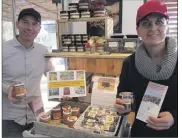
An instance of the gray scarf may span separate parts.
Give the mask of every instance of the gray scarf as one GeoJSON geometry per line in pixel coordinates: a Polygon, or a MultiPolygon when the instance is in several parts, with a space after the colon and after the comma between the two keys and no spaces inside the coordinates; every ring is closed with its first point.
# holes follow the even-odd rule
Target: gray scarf
{"type": "Polygon", "coordinates": [[[139,46],[136,51],[135,58],[135,65],[139,73],[145,77],[146,78],[152,80],[164,80],[169,79],[171,75],[172,75],[176,65],[177,59],[177,43],[175,39],[167,37],[166,40],[167,47],[166,52],[164,56],[164,58],[162,62],[161,61],[161,65],[157,65],[153,63],[151,59],[146,52],[146,49],[143,43],[139,45],[139,46]]]}

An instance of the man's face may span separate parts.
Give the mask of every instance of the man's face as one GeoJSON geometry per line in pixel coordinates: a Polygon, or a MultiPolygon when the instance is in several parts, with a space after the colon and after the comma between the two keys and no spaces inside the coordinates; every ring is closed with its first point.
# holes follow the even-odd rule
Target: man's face
{"type": "Polygon", "coordinates": [[[137,32],[139,36],[140,36],[145,44],[152,45],[156,45],[164,41],[165,40],[168,28],[167,21],[165,18],[166,17],[163,17],[158,14],[152,14],[150,15],[144,19],[141,20],[138,27],[137,28],[137,32]]]}
{"type": "Polygon", "coordinates": [[[18,30],[19,30],[19,37],[24,40],[30,41],[34,41],[35,37],[37,36],[40,31],[41,27],[40,22],[39,22],[32,16],[25,16],[22,18],[18,21],[17,21],[16,25],[18,30]]]}

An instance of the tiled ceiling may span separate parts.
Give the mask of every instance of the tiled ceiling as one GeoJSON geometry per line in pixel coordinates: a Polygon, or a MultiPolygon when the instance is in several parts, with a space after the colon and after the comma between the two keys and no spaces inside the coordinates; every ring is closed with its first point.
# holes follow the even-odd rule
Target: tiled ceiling
{"type": "MultiPolygon", "coordinates": [[[[15,0],[16,10],[16,16],[18,15],[21,10],[25,8],[29,8],[31,7],[35,9],[40,12],[41,15],[43,20],[49,19],[53,19],[53,20],[57,19],[57,11],[60,11],[62,6],[59,2],[58,6],[57,8],[55,3],[52,3],[52,0],[15,0]]],[[[3,20],[8,21],[12,21],[12,0],[3,0],[2,7],[3,8],[2,12],[3,20]]],[[[17,20],[17,17],[16,18],[17,20]]]]}

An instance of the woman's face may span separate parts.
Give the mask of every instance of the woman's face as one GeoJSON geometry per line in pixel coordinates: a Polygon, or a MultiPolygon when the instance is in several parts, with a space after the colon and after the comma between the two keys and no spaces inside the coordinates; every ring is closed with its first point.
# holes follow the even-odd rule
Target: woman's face
{"type": "Polygon", "coordinates": [[[159,44],[165,40],[168,28],[168,24],[166,18],[161,16],[158,14],[152,14],[148,16],[140,21],[138,26],[137,27],[137,33],[142,39],[145,44],[150,45],[155,45],[159,44]]]}

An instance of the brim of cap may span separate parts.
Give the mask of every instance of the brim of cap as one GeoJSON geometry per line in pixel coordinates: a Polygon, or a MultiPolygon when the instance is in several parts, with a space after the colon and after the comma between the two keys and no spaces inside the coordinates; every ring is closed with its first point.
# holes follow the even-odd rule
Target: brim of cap
{"type": "Polygon", "coordinates": [[[143,19],[149,15],[153,13],[157,13],[167,18],[168,20],[169,18],[169,16],[164,14],[160,12],[156,12],[158,11],[154,12],[150,12],[145,15],[137,21],[137,24],[143,19]]]}

